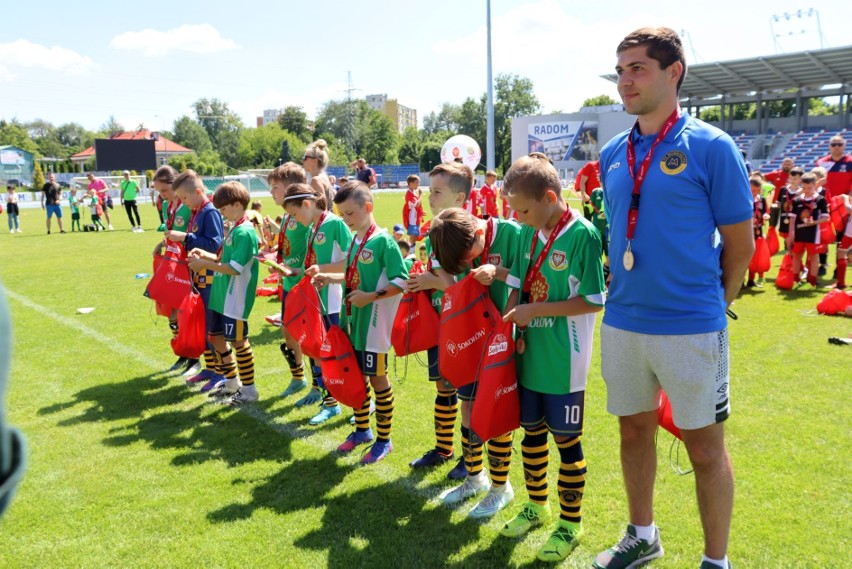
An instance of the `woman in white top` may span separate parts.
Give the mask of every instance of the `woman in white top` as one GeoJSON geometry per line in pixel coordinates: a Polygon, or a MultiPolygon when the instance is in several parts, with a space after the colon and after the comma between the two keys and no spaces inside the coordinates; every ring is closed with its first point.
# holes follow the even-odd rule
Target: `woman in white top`
{"type": "Polygon", "coordinates": [[[326,169],[329,161],[329,156],[327,151],[328,145],[326,141],[322,139],[318,139],[309,145],[305,150],[302,164],[305,169],[311,176],[310,182],[310,186],[326,196],[327,209],[331,210],[334,196],[334,187],[329,179],[326,169]]]}
{"type": "Polygon", "coordinates": [[[19,211],[18,202],[18,197],[13,186],[7,185],[6,204],[6,209],[8,220],[9,233],[14,233],[16,230],[19,234],[20,232],[18,216],[19,211]]]}

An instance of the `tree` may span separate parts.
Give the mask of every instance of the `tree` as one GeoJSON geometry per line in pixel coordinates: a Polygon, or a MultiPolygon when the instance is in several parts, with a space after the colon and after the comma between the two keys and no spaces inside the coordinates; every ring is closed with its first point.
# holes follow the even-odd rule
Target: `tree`
{"type": "Polygon", "coordinates": [[[243,128],[241,118],[227,106],[228,104],[215,98],[211,99],[203,98],[193,103],[196,119],[207,133],[212,144],[213,149],[217,151],[225,162],[231,164],[237,160],[237,146],[239,142],[239,133],[243,128]]]}
{"type": "Polygon", "coordinates": [[[717,122],[721,121],[720,106],[711,106],[702,108],[699,114],[700,119],[706,122],[717,122]]]}
{"type": "Polygon", "coordinates": [[[185,115],[174,121],[172,139],[176,143],[200,153],[212,150],[213,146],[207,131],[197,122],[185,115]]]}
{"type": "Polygon", "coordinates": [[[57,137],[59,142],[66,147],[67,154],[72,155],[92,145],[95,137],[94,133],[89,131],[79,124],[74,122],[61,125],[56,130],[57,137]]]}
{"type": "Polygon", "coordinates": [[[399,143],[398,159],[400,163],[420,163],[421,156],[423,152],[423,135],[414,127],[409,127],[405,129],[399,143]]]}
{"type": "Polygon", "coordinates": [[[281,148],[281,153],[279,159],[279,163],[284,163],[288,162],[292,160],[292,155],[290,149],[289,142],[286,138],[282,141],[281,148]]]}
{"type": "Polygon", "coordinates": [[[124,126],[117,122],[117,121],[113,115],[110,115],[109,119],[102,125],[98,132],[98,138],[107,138],[117,133],[125,131],[124,126]]]}
{"type": "Polygon", "coordinates": [[[0,120],[0,145],[11,145],[35,154],[39,153],[38,146],[31,138],[26,128],[20,123],[13,119],[11,122],[0,120]]]}
{"type": "Polygon", "coordinates": [[[254,168],[272,168],[278,165],[278,161],[281,156],[283,142],[286,140],[292,152],[297,152],[301,156],[305,148],[305,143],[298,139],[296,135],[284,130],[276,123],[271,123],[261,127],[243,130],[239,139],[237,148],[238,162],[239,167],[254,168]]]}
{"type": "Polygon", "coordinates": [[[60,157],[65,157],[66,153],[66,149],[59,140],[56,127],[50,122],[40,119],[35,119],[25,125],[31,138],[37,145],[39,154],[43,156],[60,157]]]}
{"type": "Polygon", "coordinates": [[[368,119],[364,122],[361,134],[362,145],[360,154],[370,163],[398,164],[398,144],[399,134],[391,119],[384,114],[373,110],[368,119]]]}
{"type": "Polygon", "coordinates": [[[586,99],[581,106],[584,107],[607,106],[621,104],[609,96],[610,95],[602,94],[597,96],[586,99]]]}
{"type": "MultiPolygon", "coordinates": [[[[468,97],[457,109],[456,117],[457,125],[457,134],[464,134],[471,137],[478,143],[483,154],[483,163],[486,155],[487,123],[487,96],[483,94],[478,101],[468,97]]],[[[496,104],[495,106],[495,120],[496,118],[496,104]]]]}
{"type": "Polygon", "coordinates": [[[307,115],[300,106],[286,106],[278,119],[278,123],[283,130],[290,132],[295,135],[300,139],[307,143],[311,140],[311,133],[308,127],[307,115]]]}
{"type": "Polygon", "coordinates": [[[438,113],[431,112],[424,117],[423,130],[428,134],[432,134],[441,131],[447,131],[455,133],[458,131],[458,119],[459,107],[450,103],[445,102],[438,113]]]}
{"type": "Polygon", "coordinates": [[[506,171],[511,165],[511,122],[513,118],[537,113],[541,107],[534,93],[534,86],[530,79],[520,77],[516,74],[500,74],[495,79],[495,103],[494,107],[495,123],[495,165],[506,171]]]}
{"type": "Polygon", "coordinates": [[[41,190],[45,183],[45,180],[43,172],[40,162],[41,161],[35,160],[34,163],[33,178],[32,182],[34,191],[38,191],[41,190]]]}

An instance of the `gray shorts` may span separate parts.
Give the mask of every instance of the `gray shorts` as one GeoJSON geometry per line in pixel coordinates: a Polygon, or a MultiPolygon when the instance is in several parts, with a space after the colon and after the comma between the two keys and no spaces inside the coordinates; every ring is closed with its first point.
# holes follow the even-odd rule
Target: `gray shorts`
{"type": "Polygon", "coordinates": [[[607,386],[607,410],[617,416],[627,416],[659,409],[660,389],[665,391],[671,403],[674,423],[680,429],[699,429],[725,420],[730,414],[728,336],[727,329],[716,332],[688,335],[653,335],[630,332],[602,324],[601,329],[601,350],[602,374],[607,386]]]}

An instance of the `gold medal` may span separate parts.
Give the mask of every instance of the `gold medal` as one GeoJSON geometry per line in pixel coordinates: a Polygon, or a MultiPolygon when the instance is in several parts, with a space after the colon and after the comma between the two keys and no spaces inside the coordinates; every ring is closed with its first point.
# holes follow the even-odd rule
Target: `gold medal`
{"type": "Polygon", "coordinates": [[[623,265],[626,271],[630,271],[634,266],[635,259],[633,254],[629,242],[627,248],[623,256],[623,265]]]}
{"type": "Polygon", "coordinates": [[[519,329],[518,333],[518,337],[515,343],[516,354],[522,355],[525,351],[524,330],[519,329]]]}

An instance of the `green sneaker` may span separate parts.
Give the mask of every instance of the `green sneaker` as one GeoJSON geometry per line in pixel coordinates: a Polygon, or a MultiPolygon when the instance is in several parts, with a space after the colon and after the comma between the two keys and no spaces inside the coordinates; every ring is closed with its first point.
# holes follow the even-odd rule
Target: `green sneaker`
{"type": "Polygon", "coordinates": [[[519,537],[527,533],[530,529],[543,523],[545,519],[550,519],[551,513],[549,503],[542,506],[531,502],[527,502],[519,513],[510,521],[506,524],[500,532],[502,536],[511,537],[519,537]]]}
{"type": "Polygon", "coordinates": [[[633,524],[628,524],[626,532],[622,539],[614,546],[598,555],[592,566],[597,569],[631,569],[642,565],[653,559],[662,557],[664,553],[660,540],[659,530],[655,527],[653,538],[650,542],[638,539],[633,524]]]}
{"type": "Polygon", "coordinates": [[[579,538],[583,530],[575,524],[571,524],[563,521],[559,521],[555,530],[547,541],[537,554],[537,558],[542,561],[549,562],[559,562],[567,557],[579,543],[579,538]]]}

